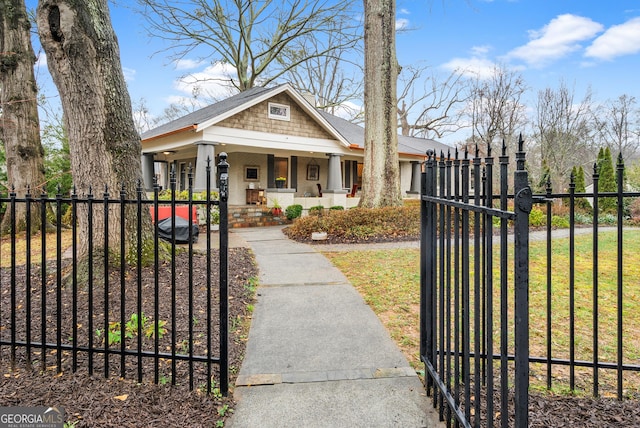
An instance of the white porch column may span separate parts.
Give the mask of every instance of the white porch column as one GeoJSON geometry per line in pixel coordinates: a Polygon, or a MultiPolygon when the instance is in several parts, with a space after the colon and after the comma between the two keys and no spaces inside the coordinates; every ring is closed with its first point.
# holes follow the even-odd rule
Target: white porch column
{"type": "Polygon", "coordinates": [[[197,156],[195,168],[194,191],[200,192],[201,191],[206,191],[207,182],[206,181],[206,175],[207,159],[210,160],[211,173],[210,180],[210,185],[212,190],[216,188],[216,170],[215,147],[216,143],[208,141],[199,141],[195,143],[197,146],[197,156]]]}
{"type": "Polygon", "coordinates": [[[421,167],[421,163],[418,161],[412,161],[411,164],[412,168],[411,185],[410,189],[408,193],[415,194],[420,194],[421,176],[422,171],[421,167]]]}
{"type": "Polygon", "coordinates": [[[155,153],[143,153],[141,162],[142,162],[143,181],[144,187],[146,191],[153,191],[153,180],[155,172],[154,165],[154,161],[155,153]]]}
{"type": "Polygon", "coordinates": [[[332,193],[330,192],[336,193],[345,192],[342,183],[341,164],[340,159],[342,155],[341,154],[328,154],[329,160],[328,165],[327,182],[326,193],[332,193]]]}

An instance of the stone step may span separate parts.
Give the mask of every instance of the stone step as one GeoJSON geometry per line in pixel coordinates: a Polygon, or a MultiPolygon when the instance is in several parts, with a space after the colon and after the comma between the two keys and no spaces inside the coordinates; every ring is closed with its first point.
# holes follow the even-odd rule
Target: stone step
{"type": "Polygon", "coordinates": [[[229,228],[239,228],[254,227],[273,226],[290,224],[283,211],[280,215],[274,215],[271,208],[269,208],[263,205],[244,205],[242,206],[230,206],[228,218],[229,220],[229,228]]]}

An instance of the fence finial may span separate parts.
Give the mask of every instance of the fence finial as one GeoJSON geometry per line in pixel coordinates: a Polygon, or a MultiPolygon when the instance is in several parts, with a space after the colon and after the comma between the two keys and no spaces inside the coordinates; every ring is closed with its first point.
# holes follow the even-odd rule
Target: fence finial
{"type": "Polygon", "coordinates": [[[229,165],[227,162],[227,152],[221,152],[219,156],[220,160],[218,164],[219,176],[219,193],[220,201],[227,201],[228,197],[228,191],[229,179],[228,175],[229,165]]]}
{"type": "Polygon", "coordinates": [[[520,132],[519,136],[518,149],[521,152],[525,151],[524,150],[524,140],[522,135],[520,132]]]}
{"type": "Polygon", "coordinates": [[[576,177],[573,169],[570,174],[570,180],[569,187],[575,189],[576,185],[576,177]]]}
{"type": "Polygon", "coordinates": [[[518,144],[518,151],[516,154],[516,158],[517,170],[522,171],[525,169],[525,159],[526,155],[524,151],[524,140],[522,134],[520,134],[518,144]]]}

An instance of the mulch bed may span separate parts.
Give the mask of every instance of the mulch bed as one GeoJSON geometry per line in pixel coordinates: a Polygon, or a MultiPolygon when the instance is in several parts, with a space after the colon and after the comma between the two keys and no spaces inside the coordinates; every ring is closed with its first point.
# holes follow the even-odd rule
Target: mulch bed
{"type": "MultiPolygon", "coordinates": [[[[64,408],[67,421],[82,426],[142,427],[147,426],[195,426],[210,427],[224,423],[234,405],[231,391],[228,397],[223,397],[215,390],[207,395],[208,375],[206,363],[195,362],[190,368],[186,361],[177,361],[173,375],[171,361],[159,359],[159,384],[154,384],[154,358],[142,358],[143,382],[137,383],[137,355],[126,356],[125,377],[121,377],[120,355],[111,354],[109,358],[109,377],[105,378],[105,361],[103,353],[93,354],[93,376],[89,375],[89,360],[86,352],[77,352],[77,372],[72,371],[73,360],[71,351],[63,350],[61,359],[62,373],[57,372],[56,349],[48,349],[43,371],[40,347],[31,350],[31,365],[27,361],[25,348],[17,348],[14,368],[11,363],[9,345],[0,348],[0,368],[3,377],[0,386],[0,406],[59,406],[64,408]],[[193,390],[189,389],[191,371],[193,390]]],[[[159,270],[158,319],[165,321],[166,332],[159,341],[160,352],[171,353],[171,337],[175,334],[179,354],[189,354],[189,342],[194,355],[207,355],[206,322],[206,257],[196,253],[190,265],[188,253],[179,253],[175,260],[176,296],[176,325],[171,326],[171,265],[166,263],[159,270]],[[189,336],[189,292],[193,294],[192,332],[189,336]],[[189,277],[194,285],[189,289],[189,277]]],[[[250,279],[257,277],[257,268],[249,249],[230,249],[229,260],[229,318],[230,322],[229,361],[232,386],[243,359],[250,316],[247,306],[253,302],[253,294],[249,289],[250,279]]],[[[93,301],[94,321],[92,335],[88,329],[88,302],[86,286],[78,286],[77,310],[78,346],[86,346],[91,334],[95,345],[104,347],[104,287],[94,291],[93,301]]],[[[54,328],[56,324],[56,274],[53,270],[47,276],[47,343],[56,343],[54,328]]],[[[40,299],[41,291],[39,266],[32,268],[32,307],[31,332],[33,341],[40,341],[40,299]]],[[[2,289],[0,305],[3,326],[1,337],[4,342],[10,339],[10,271],[3,269],[0,278],[2,289]]],[[[120,320],[121,273],[118,269],[109,272],[109,323],[120,320]]],[[[153,268],[144,268],[141,277],[144,304],[142,310],[153,326],[155,284],[153,268]]],[[[216,327],[212,329],[212,355],[217,356],[219,343],[217,292],[219,266],[215,252],[211,266],[213,290],[211,319],[216,327]]],[[[132,268],[125,271],[125,320],[138,311],[136,303],[138,280],[137,270],[132,268]]],[[[67,284],[62,290],[62,308],[63,343],[70,343],[72,287],[67,284]]],[[[26,271],[23,265],[16,270],[17,317],[24,320],[26,271]]],[[[144,350],[152,350],[155,344],[154,336],[140,335],[144,350]]],[[[138,336],[135,332],[124,342],[127,350],[136,350],[138,336]]],[[[23,320],[16,328],[16,337],[24,341],[27,328],[23,320]]],[[[219,385],[218,364],[212,364],[211,371],[215,389],[219,385]]],[[[117,341],[109,347],[120,350],[121,345],[117,341]]]]}

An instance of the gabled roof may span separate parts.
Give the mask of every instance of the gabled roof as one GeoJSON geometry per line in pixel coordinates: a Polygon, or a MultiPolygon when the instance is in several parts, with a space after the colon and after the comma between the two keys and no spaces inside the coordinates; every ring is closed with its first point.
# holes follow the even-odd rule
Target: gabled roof
{"type": "MultiPolygon", "coordinates": [[[[452,148],[449,146],[431,139],[427,139],[398,135],[398,151],[401,153],[416,155],[421,155],[425,156],[427,149],[433,149],[438,153],[442,152],[446,153],[452,148]]],[[[358,125],[336,116],[330,114],[319,109],[320,114],[340,133],[348,140],[351,145],[355,145],[364,150],[364,128],[358,125]]]]}
{"type": "MultiPolygon", "coordinates": [[[[141,134],[142,141],[158,138],[188,130],[199,131],[222,121],[252,106],[271,98],[276,95],[285,92],[290,96],[331,135],[347,147],[356,147],[364,149],[364,128],[339,117],[330,114],[313,106],[289,84],[284,84],[271,88],[255,87],[193,112],[141,134]]],[[[431,148],[438,152],[442,151],[446,153],[451,147],[433,140],[412,137],[398,136],[398,149],[400,153],[415,155],[425,155],[427,149],[431,148]]]]}
{"type": "Polygon", "coordinates": [[[271,88],[255,87],[232,96],[226,99],[193,112],[146,132],[141,135],[142,140],[149,140],[187,130],[199,131],[222,121],[242,111],[284,92],[293,98],[303,110],[311,116],[331,135],[347,147],[351,144],[331,126],[315,107],[311,104],[289,84],[284,84],[271,88]]]}

